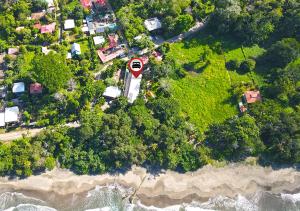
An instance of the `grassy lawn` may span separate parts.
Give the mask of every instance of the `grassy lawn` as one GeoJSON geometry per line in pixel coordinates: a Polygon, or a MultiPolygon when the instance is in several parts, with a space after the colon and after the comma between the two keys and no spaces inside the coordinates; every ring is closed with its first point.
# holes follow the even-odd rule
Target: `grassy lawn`
{"type": "MultiPolygon", "coordinates": [[[[185,116],[189,116],[191,121],[199,128],[201,132],[205,131],[210,124],[223,121],[228,118],[238,114],[237,102],[233,101],[230,89],[232,84],[243,81],[249,81],[253,78],[258,84],[260,77],[254,74],[251,79],[251,74],[240,75],[235,72],[228,72],[225,67],[224,55],[219,55],[213,51],[208,57],[210,64],[205,66],[203,64],[199,58],[210,46],[214,46],[218,40],[208,35],[203,34],[198,37],[178,43],[172,44],[171,49],[167,56],[175,58],[177,62],[185,68],[189,72],[185,78],[178,80],[171,80],[172,90],[173,95],[178,101],[185,116]]],[[[241,62],[244,58],[240,46],[233,42],[223,40],[222,39],[222,44],[227,60],[234,58],[239,59],[241,62]]],[[[243,48],[247,57],[254,57],[263,53],[263,50],[257,46],[247,48],[243,48]]]]}
{"type": "Polygon", "coordinates": [[[81,41],[75,42],[78,43],[80,46],[82,54],[87,53],[85,52],[90,52],[88,40],[86,39],[81,41]]]}

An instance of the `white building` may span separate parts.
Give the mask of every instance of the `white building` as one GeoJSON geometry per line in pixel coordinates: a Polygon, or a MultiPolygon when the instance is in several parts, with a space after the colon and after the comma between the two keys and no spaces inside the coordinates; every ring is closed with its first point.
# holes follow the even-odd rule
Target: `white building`
{"type": "Polygon", "coordinates": [[[13,106],[15,107],[9,107],[5,108],[5,123],[18,122],[19,120],[19,110],[18,106],[13,106]]]}
{"type": "Polygon", "coordinates": [[[157,17],[149,19],[148,19],[144,21],[144,24],[146,28],[148,31],[152,31],[158,29],[159,29],[163,26],[162,25],[160,21],[157,17]]]}
{"type": "Polygon", "coordinates": [[[0,127],[4,127],[5,125],[5,113],[3,112],[1,113],[0,114],[0,127]]]}
{"type": "Polygon", "coordinates": [[[142,79],[142,74],[137,78],[135,78],[127,69],[125,79],[125,84],[124,97],[125,95],[128,99],[128,102],[131,103],[133,103],[137,98],[139,94],[141,81],[142,79]]]}
{"type": "Polygon", "coordinates": [[[81,53],[81,49],[79,44],[77,43],[73,43],[71,49],[71,54],[74,55],[80,55],[81,53]]]}
{"type": "Polygon", "coordinates": [[[53,7],[55,6],[54,1],[55,0],[45,0],[48,4],[48,8],[53,7]]]}
{"type": "Polygon", "coordinates": [[[105,38],[102,36],[97,36],[93,37],[93,38],[95,46],[96,45],[103,44],[105,42],[105,38]]]}
{"type": "Polygon", "coordinates": [[[74,19],[67,19],[66,21],[65,19],[64,26],[65,31],[66,30],[75,28],[75,23],[74,19]]]}
{"type": "Polygon", "coordinates": [[[106,88],[104,94],[103,92],[103,96],[111,98],[117,98],[121,96],[121,91],[118,87],[114,86],[110,86],[106,88]]]}
{"type": "Polygon", "coordinates": [[[20,93],[25,92],[25,86],[24,82],[18,82],[13,84],[12,92],[15,93],[20,93]]]}

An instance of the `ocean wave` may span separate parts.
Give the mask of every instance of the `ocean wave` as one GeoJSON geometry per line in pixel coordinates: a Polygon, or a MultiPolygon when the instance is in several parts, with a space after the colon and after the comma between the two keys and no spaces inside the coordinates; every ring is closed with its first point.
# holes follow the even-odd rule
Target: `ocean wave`
{"type": "Polygon", "coordinates": [[[91,191],[87,192],[85,196],[76,196],[76,203],[72,204],[68,207],[61,208],[57,207],[53,208],[47,206],[47,202],[31,197],[29,197],[21,193],[12,193],[8,192],[0,194],[0,211],[53,211],[60,210],[67,211],[71,210],[78,211],[212,211],[216,210],[227,211],[256,211],[265,210],[280,211],[284,210],[289,211],[300,210],[300,193],[292,194],[283,193],[279,194],[274,194],[262,191],[248,197],[239,195],[233,198],[219,196],[212,198],[205,202],[199,202],[185,203],[161,208],[153,206],[147,206],[138,201],[134,204],[129,204],[128,196],[135,191],[131,188],[128,189],[118,184],[103,186],[97,186],[91,191]]]}
{"type": "Polygon", "coordinates": [[[37,205],[31,204],[19,204],[19,205],[15,207],[11,207],[7,209],[3,210],[6,211],[58,211],[55,209],[50,207],[37,205]]]}

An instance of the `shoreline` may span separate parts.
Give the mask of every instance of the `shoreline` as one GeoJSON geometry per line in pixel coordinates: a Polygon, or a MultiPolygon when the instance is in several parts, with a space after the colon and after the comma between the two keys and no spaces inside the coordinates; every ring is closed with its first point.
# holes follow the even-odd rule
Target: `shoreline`
{"type": "Polygon", "coordinates": [[[194,172],[190,172],[182,174],[168,170],[155,176],[146,172],[145,168],[132,166],[132,169],[124,174],[114,175],[106,174],[93,176],[85,175],[79,176],[67,170],[61,169],[55,169],[39,175],[20,180],[16,179],[10,180],[6,177],[0,178],[0,188],[1,192],[6,192],[11,191],[25,193],[39,198],[46,201],[57,198],[62,199],[66,199],[71,196],[84,194],[98,186],[106,186],[116,184],[126,188],[137,188],[142,184],[141,186],[136,195],[138,200],[143,204],[147,206],[165,207],[183,203],[189,203],[193,201],[205,201],[209,199],[220,195],[232,198],[240,194],[245,196],[254,194],[259,191],[268,191],[275,194],[282,193],[294,193],[300,191],[300,172],[292,168],[287,168],[274,170],[269,167],[251,166],[240,164],[232,164],[227,166],[218,168],[210,166],[206,166],[194,172]],[[147,178],[142,183],[143,177],[147,178]]]}

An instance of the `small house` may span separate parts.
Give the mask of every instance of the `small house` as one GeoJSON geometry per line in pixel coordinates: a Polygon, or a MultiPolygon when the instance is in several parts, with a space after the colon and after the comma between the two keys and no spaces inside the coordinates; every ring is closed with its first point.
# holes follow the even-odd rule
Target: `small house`
{"type": "Polygon", "coordinates": [[[75,55],[80,55],[81,53],[81,49],[79,44],[77,43],[73,43],[71,48],[71,52],[72,56],[75,55]]]}
{"type": "Polygon", "coordinates": [[[246,102],[247,103],[249,104],[261,101],[262,99],[261,95],[259,91],[246,91],[243,96],[244,96],[244,98],[246,102]]]}
{"type": "Polygon", "coordinates": [[[30,94],[41,94],[43,89],[42,85],[39,83],[33,83],[31,84],[30,85],[30,94]]]}
{"type": "Polygon", "coordinates": [[[40,12],[32,13],[31,15],[31,19],[35,20],[39,20],[43,17],[45,16],[46,12],[44,11],[40,12]]]}
{"type": "Polygon", "coordinates": [[[104,97],[112,98],[113,99],[117,98],[121,96],[121,91],[118,87],[114,86],[110,86],[106,88],[104,93],[103,94],[104,97]]]}
{"type": "Polygon", "coordinates": [[[5,108],[5,123],[9,123],[18,122],[19,120],[19,107],[17,106],[13,106],[15,107],[9,107],[5,108]]]}
{"type": "Polygon", "coordinates": [[[47,2],[48,6],[48,8],[50,8],[55,6],[54,1],[55,0],[44,0],[47,2]]]}
{"type": "Polygon", "coordinates": [[[40,29],[42,34],[47,33],[53,33],[55,30],[56,23],[54,21],[53,23],[46,25],[42,25],[40,29]]]}
{"type": "Polygon", "coordinates": [[[148,19],[144,21],[144,24],[147,30],[149,31],[153,31],[161,28],[162,26],[161,22],[160,21],[157,17],[149,19],[148,19]]]}
{"type": "Polygon", "coordinates": [[[75,23],[74,19],[67,19],[66,21],[65,19],[64,26],[65,31],[66,30],[75,28],[75,23]]]}
{"type": "Polygon", "coordinates": [[[93,36],[94,43],[95,45],[99,45],[104,43],[105,42],[105,38],[102,36],[95,36],[94,38],[93,36]]]}
{"type": "Polygon", "coordinates": [[[89,9],[92,5],[92,4],[91,0],[80,0],[81,4],[84,8],[89,9]]]}
{"type": "Polygon", "coordinates": [[[19,48],[8,48],[8,55],[17,55],[19,52],[19,48]]]}
{"type": "Polygon", "coordinates": [[[13,84],[12,92],[16,94],[17,94],[25,92],[25,86],[24,82],[18,82],[13,84]]]}

